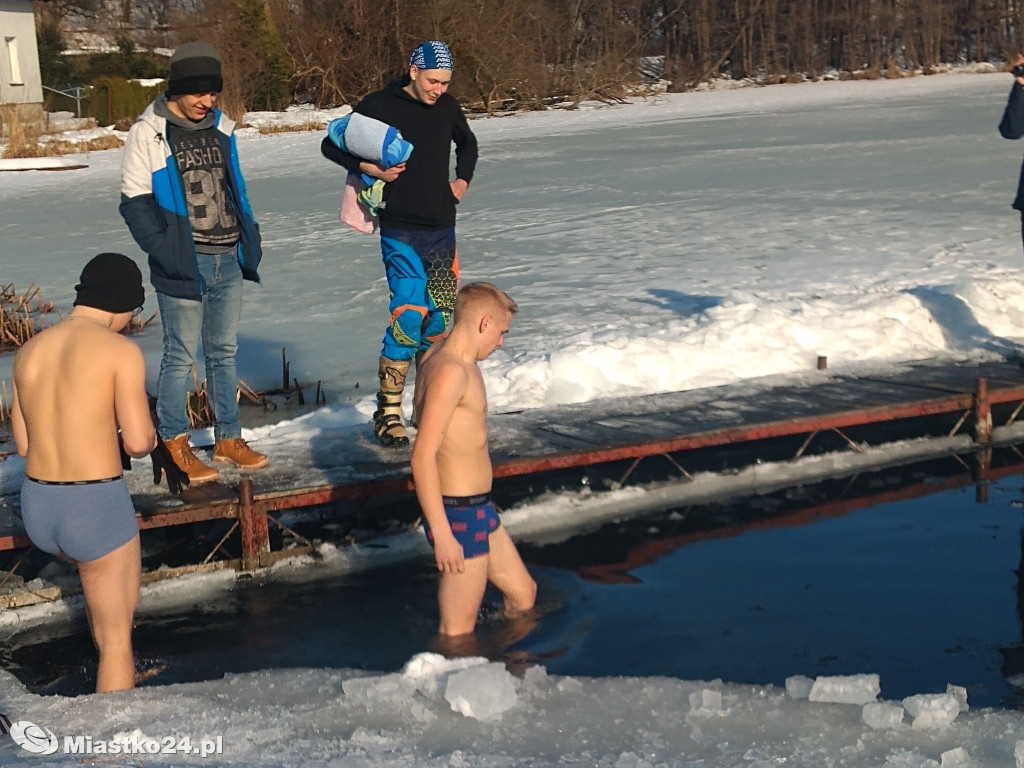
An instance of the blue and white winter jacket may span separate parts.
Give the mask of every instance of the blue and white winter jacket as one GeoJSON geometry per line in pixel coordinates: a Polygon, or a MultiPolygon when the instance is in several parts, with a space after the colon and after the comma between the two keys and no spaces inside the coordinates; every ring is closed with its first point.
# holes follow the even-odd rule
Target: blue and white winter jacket
{"type": "MultiPolygon", "coordinates": [[[[167,119],[156,114],[151,103],[130,129],[124,150],[121,173],[122,181],[120,211],[135,241],[148,256],[152,284],[157,291],[174,297],[200,300],[203,288],[198,272],[197,256],[181,176],[167,138],[167,119]]],[[[253,216],[240,167],[234,133],[235,122],[214,109],[216,129],[226,161],[227,179],[231,202],[240,225],[240,238],[237,253],[244,279],[259,282],[258,269],[262,254],[259,226],[253,216]]]]}

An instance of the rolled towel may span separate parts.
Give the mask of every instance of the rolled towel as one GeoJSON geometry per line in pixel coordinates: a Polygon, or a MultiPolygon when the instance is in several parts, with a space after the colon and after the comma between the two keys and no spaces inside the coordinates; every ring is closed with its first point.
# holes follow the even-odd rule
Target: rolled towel
{"type": "Polygon", "coordinates": [[[332,120],[327,129],[331,141],[342,150],[367,161],[379,164],[385,169],[407,161],[413,150],[413,145],[403,139],[399,130],[380,121],[358,113],[351,113],[343,117],[332,120]]]}
{"type": "Polygon", "coordinates": [[[364,185],[357,174],[348,174],[342,195],[341,206],[339,214],[339,220],[362,234],[371,234],[375,232],[380,224],[378,218],[370,213],[360,201],[359,197],[364,185]]]}

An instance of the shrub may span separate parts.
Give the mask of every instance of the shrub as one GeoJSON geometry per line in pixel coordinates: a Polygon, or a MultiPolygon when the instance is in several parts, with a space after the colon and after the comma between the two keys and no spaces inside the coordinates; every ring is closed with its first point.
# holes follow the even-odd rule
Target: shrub
{"type": "Polygon", "coordinates": [[[155,96],[164,90],[164,86],[144,86],[136,82],[130,82],[122,78],[112,77],[102,77],[93,83],[92,102],[92,111],[99,125],[104,126],[114,124],[123,119],[133,119],[142,112],[155,96]]]}

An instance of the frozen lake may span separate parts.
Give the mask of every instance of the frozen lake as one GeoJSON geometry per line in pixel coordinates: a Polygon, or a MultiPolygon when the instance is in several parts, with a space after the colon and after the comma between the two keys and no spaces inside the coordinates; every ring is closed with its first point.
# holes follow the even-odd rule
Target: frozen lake
{"type": "MultiPolygon", "coordinates": [[[[1004,141],[996,131],[1009,84],[1008,75],[950,75],[893,82],[824,83],[663,97],[621,106],[473,121],[481,143],[481,161],[458,223],[463,279],[492,279],[511,292],[523,309],[488,378],[495,407],[513,409],[614,395],[693,388],[765,374],[808,370],[821,353],[832,367],[939,356],[953,358],[1007,352],[1017,345],[1024,313],[1018,214],[1010,209],[1024,145],[1004,141]]],[[[240,150],[266,245],[262,288],[247,284],[240,353],[240,376],[258,389],[280,385],[280,347],[287,346],[293,374],[305,381],[323,380],[331,403],[365,399],[374,375],[387,298],[376,238],[352,234],[336,221],[341,175],[319,152],[320,133],[241,137],[240,150]]],[[[42,285],[44,296],[68,307],[80,267],[92,253],[113,248],[143,260],[117,213],[119,151],[89,155],[90,168],[76,172],[7,174],[0,181],[1,282],[42,285]]],[[[153,378],[159,355],[159,328],[140,336],[153,378]]]]}

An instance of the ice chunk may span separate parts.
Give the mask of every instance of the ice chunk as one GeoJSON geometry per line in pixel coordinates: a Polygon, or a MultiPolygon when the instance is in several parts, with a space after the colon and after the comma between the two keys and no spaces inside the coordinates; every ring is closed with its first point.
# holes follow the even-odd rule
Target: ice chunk
{"type": "Polygon", "coordinates": [[[966,713],[969,709],[967,698],[967,689],[964,687],[951,684],[947,684],[947,688],[946,693],[954,695],[956,697],[959,704],[961,713],[966,713]]]}
{"type": "Polygon", "coordinates": [[[502,663],[490,663],[483,666],[476,666],[456,672],[448,677],[444,695],[453,711],[459,712],[465,716],[483,720],[495,719],[516,704],[517,696],[512,677],[502,663]]]}
{"type": "Polygon", "coordinates": [[[546,690],[549,683],[547,672],[545,667],[537,665],[528,668],[524,674],[523,679],[522,688],[524,692],[537,698],[545,698],[547,693],[546,690]]]}
{"type": "Polygon", "coordinates": [[[1014,754],[1016,768],[1024,768],[1024,740],[1017,740],[1015,745],[1014,754]]]}
{"type": "Polygon", "coordinates": [[[788,677],[785,682],[787,695],[791,698],[796,699],[808,699],[814,682],[811,678],[801,675],[788,677]]]}
{"type": "Polygon", "coordinates": [[[416,690],[415,682],[395,674],[381,676],[354,678],[343,681],[342,688],[345,695],[355,700],[368,704],[372,703],[397,702],[409,699],[416,690]]]}
{"type": "Polygon", "coordinates": [[[899,704],[888,702],[870,702],[864,705],[862,712],[862,721],[873,729],[889,729],[897,727],[902,723],[904,716],[904,708],[899,704]]]}
{"type": "Polygon", "coordinates": [[[889,754],[884,764],[883,768],[940,768],[938,761],[927,757],[918,752],[909,750],[899,749],[889,754]]]}
{"type": "Polygon", "coordinates": [[[863,674],[846,676],[820,676],[816,678],[809,694],[809,701],[816,702],[855,704],[863,705],[875,700],[880,692],[880,679],[878,674],[863,674]]]}
{"type": "Polygon", "coordinates": [[[908,697],[903,700],[903,704],[908,713],[914,718],[912,725],[915,729],[945,728],[952,724],[960,710],[957,697],[952,694],[922,694],[908,697]]]}
{"type": "Polygon", "coordinates": [[[415,680],[433,679],[439,675],[465,669],[469,667],[487,664],[488,660],[482,657],[465,657],[453,659],[449,659],[440,654],[424,652],[414,655],[405,665],[401,673],[404,677],[415,680]]]}
{"type": "Polygon", "coordinates": [[[717,713],[722,711],[722,696],[721,692],[709,689],[703,689],[689,694],[689,699],[692,711],[703,713],[717,713]]]}
{"type": "Polygon", "coordinates": [[[448,680],[451,675],[464,669],[489,664],[488,659],[481,657],[468,657],[449,659],[439,654],[423,652],[414,656],[403,667],[402,677],[412,682],[415,689],[434,701],[441,701],[448,680]]]}
{"type": "Polygon", "coordinates": [[[963,747],[957,747],[957,748],[941,753],[941,761],[940,768],[967,768],[971,765],[969,755],[963,747]]]}
{"type": "Polygon", "coordinates": [[[624,752],[618,756],[613,768],[655,768],[652,764],[640,756],[632,752],[624,752]]]}

